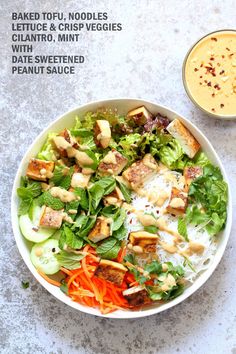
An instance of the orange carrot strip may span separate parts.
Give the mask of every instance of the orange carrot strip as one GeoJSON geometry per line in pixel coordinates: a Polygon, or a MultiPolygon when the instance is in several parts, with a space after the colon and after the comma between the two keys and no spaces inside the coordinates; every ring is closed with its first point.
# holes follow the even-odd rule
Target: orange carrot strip
{"type": "Polygon", "coordinates": [[[63,267],[61,267],[60,270],[66,274],[70,276],[72,276],[73,273],[67,269],[63,267]]]}
{"type": "Polygon", "coordinates": [[[49,283],[52,285],[59,287],[61,286],[61,283],[57,281],[53,280],[50,278],[44,273],[38,270],[37,270],[40,275],[49,283]]]}

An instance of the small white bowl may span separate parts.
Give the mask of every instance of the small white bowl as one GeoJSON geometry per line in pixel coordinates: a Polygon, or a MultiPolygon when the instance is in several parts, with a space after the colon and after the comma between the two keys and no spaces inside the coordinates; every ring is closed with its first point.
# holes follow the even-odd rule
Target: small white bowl
{"type": "Polygon", "coordinates": [[[198,128],[186,119],[180,116],[175,112],[166,107],[148,101],[137,99],[120,98],[118,99],[110,99],[102,101],[93,102],[79,107],[66,113],[57,119],[46,128],[35,140],[29,148],[22,160],[20,164],[15,178],[12,192],[11,209],[12,226],[16,242],[21,255],[24,261],[33,275],[41,284],[46,289],[54,296],[66,304],[76,309],[86,313],[103,317],[121,319],[137,318],[151,315],[159,313],[176,305],[190,296],[204,284],[216,268],[220,261],[225,250],[230,233],[232,221],[232,203],[230,190],[229,189],[228,202],[227,221],[225,229],[217,236],[219,241],[216,253],[213,260],[208,269],[198,276],[194,283],[185,290],[183,294],[171,301],[161,305],[154,305],[140,311],[123,311],[119,310],[113,313],[106,315],[102,315],[99,310],[83,306],[73,301],[58,288],[50,284],[40,276],[30,261],[30,244],[22,235],[19,228],[17,212],[18,206],[18,199],[16,191],[19,186],[21,176],[25,174],[28,162],[31,157],[35,157],[43,144],[49,132],[58,132],[66,127],[71,128],[74,124],[74,119],[76,115],[82,116],[88,111],[93,111],[100,107],[105,107],[116,108],[120,114],[125,114],[130,110],[142,105],[144,105],[153,113],[159,113],[167,117],[172,120],[178,117],[192,133],[200,143],[202,148],[206,153],[212,163],[219,166],[226,182],[229,184],[225,171],[219,158],[208,139],[202,134],[198,128]]]}

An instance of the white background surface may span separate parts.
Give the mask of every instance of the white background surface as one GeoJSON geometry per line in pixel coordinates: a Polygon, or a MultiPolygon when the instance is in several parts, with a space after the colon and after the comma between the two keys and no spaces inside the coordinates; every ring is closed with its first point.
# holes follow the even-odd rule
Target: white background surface
{"type": "Polygon", "coordinates": [[[1,181],[1,200],[0,211],[1,235],[0,260],[1,264],[0,303],[1,308],[0,325],[0,353],[164,353],[236,353],[236,325],[235,296],[236,286],[235,225],[224,257],[216,271],[205,285],[189,299],[173,309],[149,318],[129,321],[101,319],[76,312],[54,299],[34,280],[24,264],[17,250],[11,229],[10,218],[10,196],[13,179],[19,163],[29,145],[43,128],[56,117],[69,109],[92,100],[122,96],[138,97],[151,100],[169,106],[196,124],[210,140],[221,158],[231,182],[235,209],[236,145],[236,123],[217,121],[208,117],[195,108],[186,96],[181,79],[181,67],[185,54],[194,41],[204,34],[218,29],[235,27],[236,10],[234,1],[210,1],[202,0],[186,1],[135,0],[81,1],[1,1],[1,71],[0,160],[2,164],[1,181]],[[122,22],[123,32],[83,34],[79,43],[49,44],[41,43],[36,45],[35,54],[80,54],[88,56],[85,65],[73,76],[12,76],[10,67],[11,59],[11,19],[10,15],[12,11],[94,11],[109,12],[111,22],[122,22]],[[30,281],[30,287],[25,290],[21,288],[21,280],[30,281]]]}

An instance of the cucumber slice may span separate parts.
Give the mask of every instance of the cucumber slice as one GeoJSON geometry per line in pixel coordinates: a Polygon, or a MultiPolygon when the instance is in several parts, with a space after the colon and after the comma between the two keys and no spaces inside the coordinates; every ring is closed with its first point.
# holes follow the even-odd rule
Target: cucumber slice
{"type": "Polygon", "coordinates": [[[33,211],[33,220],[31,220],[28,214],[20,216],[19,221],[19,225],[22,233],[24,237],[28,240],[36,243],[45,241],[46,240],[54,234],[55,230],[55,229],[46,228],[38,227],[40,217],[42,208],[38,206],[34,206],[33,211]]]}
{"type": "Polygon", "coordinates": [[[35,268],[44,273],[49,275],[54,274],[58,272],[60,268],[60,265],[55,256],[60,250],[58,246],[58,240],[53,239],[49,239],[44,242],[36,244],[32,247],[30,258],[35,268]]]}

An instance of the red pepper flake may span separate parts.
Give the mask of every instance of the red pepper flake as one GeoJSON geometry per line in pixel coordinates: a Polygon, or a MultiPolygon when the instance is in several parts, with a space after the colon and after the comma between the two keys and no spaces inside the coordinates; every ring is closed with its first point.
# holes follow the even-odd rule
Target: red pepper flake
{"type": "Polygon", "coordinates": [[[214,57],[211,57],[210,60],[213,61],[214,59],[214,57]]]}
{"type": "Polygon", "coordinates": [[[128,215],[132,212],[130,211],[128,211],[127,214],[128,215]]]}
{"type": "Polygon", "coordinates": [[[230,50],[227,46],[226,49],[227,51],[231,51],[230,50]]]}
{"type": "Polygon", "coordinates": [[[130,224],[132,224],[132,218],[130,221],[130,224]]]}
{"type": "Polygon", "coordinates": [[[218,90],[220,90],[221,89],[219,85],[220,84],[216,84],[215,86],[214,84],[214,88],[218,90]]]}
{"type": "Polygon", "coordinates": [[[207,86],[211,86],[211,82],[209,81],[207,84],[207,86]]]}
{"type": "Polygon", "coordinates": [[[211,112],[215,112],[215,109],[214,108],[210,109],[213,111],[211,112]]]}
{"type": "Polygon", "coordinates": [[[217,43],[217,38],[215,37],[211,37],[212,42],[213,41],[216,41],[217,43]]]}
{"type": "Polygon", "coordinates": [[[230,56],[228,57],[232,57],[234,54],[234,53],[232,53],[228,55],[230,56]]]}
{"type": "Polygon", "coordinates": [[[220,107],[223,108],[224,106],[223,102],[222,104],[221,102],[220,107]]]}
{"type": "Polygon", "coordinates": [[[200,78],[204,77],[202,76],[201,74],[200,78]]]}
{"type": "Polygon", "coordinates": [[[224,70],[220,70],[222,71],[218,74],[220,75],[224,74],[225,71],[224,70]]]}
{"type": "Polygon", "coordinates": [[[225,58],[224,54],[223,56],[222,54],[222,58],[225,58]]]}
{"type": "Polygon", "coordinates": [[[207,83],[207,80],[204,80],[205,83],[207,83]]]}
{"type": "Polygon", "coordinates": [[[196,72],[200,69],[195,68],[194,67],[194,71],[196,72]]]}
{"type": "Polygon", "coordinates": [[[203,67],[203,64],[201,64],[200,67],[203,67]]]}
{"type": "Polygon", "coordinates": [[[212,97],[215,97],[215,93],[212,93],[212,97]]]}

